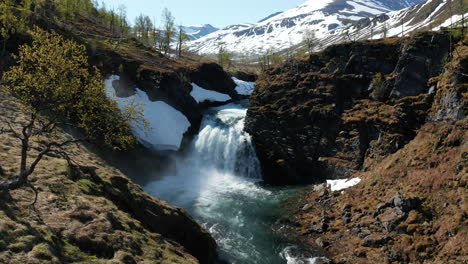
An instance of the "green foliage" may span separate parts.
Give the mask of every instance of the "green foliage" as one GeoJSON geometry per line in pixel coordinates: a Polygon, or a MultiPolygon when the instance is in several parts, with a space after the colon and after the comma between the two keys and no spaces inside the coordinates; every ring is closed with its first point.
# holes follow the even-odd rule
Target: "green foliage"
{"type": "Polygon", "coordinates": [[[374,77],[371,83],[372,89],[372,97],[376,99],[377,100],[382,101],[386,100],[388,96],[387,85],[385,75],[379,72],[374,77]]]}
{"type": "Polygon", "coordinates": [[[264,55],[258,58],[258,63],[263,71],[275,65],[279,65],[284,63],[288,56],[286,58],[279,53],[274,51],[273,49],[268,49],[264,55]]]}
{"type": "Polygon", "coordinates": [[[232,62],[233,54],[230,52],[221,44],[219,47],[218,53],[217,56],[218,62],[222,67],[229,68],[232,64],[232,62]]]}
{"type": "Polygon", "coordinates": [[[318,42],[315,35],[315,32],[310,30],[305,30],[304,34],[303,35],[303,42],[309,54],[313,53],[314,50],[317,45],[318,42]]]}
{"type": "Polygon", "coordinates": [[[153,27],[154,29],[154,25],[149,17],[142,14],[138,15],[135,20],[134,30],[134,34],[137,38],[138,39],[145,43],[150,43],[150,32],[154,32],[153,27]]]}
{"type": "Polygon", "coordinates": [[[277,53],[274,53],[270,55],[270,61],[272,65],[279,65],[285,62],[285,58],[277,53]]]}
{"type": "Polygon", "coordinates": [[[16,65],[3,75],[3,84],[11,94],[20,99],[23,104],[32,108],[39,114],[45,114],[53,120],[64,120],[73,122],[86,133],[89,139],[95,142],[103,143],[107,146],[122,149],[130,148],[134,143],[134,138],[131,133],[128,123],[141,118],[141,112],[137,111],[121,114],[115,102],[106,98],[102,77],[98,69],[89,65],[87,60],[85,47],[70,40],[66,40],[56,33],[50,33],[38,28],[30,32],[33,38],[32,45],[24,45],[20,47],[19,59],[16,65]]]}
{"type": "MultiPolygon", "coordinates": [[[[304,47],[300,47],[302,48],[297,49],[294,55],[295,58],[302,58],[306,56],[307,54],[307,49],[304,47]]],[[[310,55],[310,52],[309,53],[310,55]]]]}
{"type": "Polygon", "coordinates": [[[4,55],[6,50],[6,44],[9,39],[15,34],[23,28],[23,24],[21,18],[17,15],[18,11],[15,5],[15,1],[11,0],[2,0],[0,3],[0,34],[3,43],[2,48],[2,55],[4,55]]]}
{"type": "Polygon", "coordinates": [[[166,8],[163,11],[162,15],[163,21],[163,30],[164,28],[163,35],[163,49],[165,53],[166,55],[170,49],[170,45],[173,39],[176,34],[175,22],[175,18],[173,17],[171,12],[166,8]]]}

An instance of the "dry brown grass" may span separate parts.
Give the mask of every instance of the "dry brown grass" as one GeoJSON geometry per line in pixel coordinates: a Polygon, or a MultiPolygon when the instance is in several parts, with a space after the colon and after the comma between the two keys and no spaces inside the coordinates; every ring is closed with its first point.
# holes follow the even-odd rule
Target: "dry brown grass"
{"type": "Polygon", "coordinates": [[[465,201],[468,196],[467,188],[468,180],[467,165],[468,145],[468,133],[465,120],[451,123],[428,123],[420,129],[416,138],[403,148],[372,167],[369,171],[356,173],[353,177],[361,177],[362,183],[327,201],[316,192],[308,192],[299,203],[318,203],[310,211],[295,210],[295,214],[302,233],[306,233],[313,224],[320,221],[319,215],[323,212],[331,219],[330,230],[322,234],[313,235],[305,239],[315,246],[315,239],[319,237],[331,246],[325,249],[336,263],[391,263],[388,252],[396,252],[401,255],[403,263],[460,263],[467,259],[466,242],[468,238],[468,223],[466,217],[468,210],[465,201]],[[408,233],[402,233],[385,231],[372,216],[378,204],[386,201],[398,192],[407,197],[417,197],[423,202],[420,209],[410,211],[406,219],[397,226],[408,233]],[[384,248],[361,247],[362,239],[349,231],[356,227],[360,230],[370,230],[373,234],[390,236],[391,240],[384,248]],[[351,204],[353,219],[348,225],[341,220],[343,204],[351,204]]]}

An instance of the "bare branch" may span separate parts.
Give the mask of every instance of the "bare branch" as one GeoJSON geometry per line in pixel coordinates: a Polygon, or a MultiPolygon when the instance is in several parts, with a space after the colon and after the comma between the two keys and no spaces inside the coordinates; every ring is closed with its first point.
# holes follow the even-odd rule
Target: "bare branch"
{"type": "Polygon", "coordinates": [[[31,134],[30,130],[31,131],[34,125],[36,119],[36,115],[33,113],[31,113],[31,118],[29,124],[23,127],[22,131],[23,137],[23,139],[28,139],[31,134]]]}
{"type": "MultiPolygon", "coordinates": [[[[56,127],[56,123],[57,117],[52,117],[47,123],[43,123],[42,127],[33,131],[31,134],[32,135],[40,135],[43,133],[48,133],[52,131],[56,127]]],[[[38,122],[42,123],[41,121],[38,122]]]]}
{"type": "Polygon", "coordinates": [[[7,126],[8,124],[9,130],[6,131],[6,133],[10,133],[16,138],[20,140],[24,140],[23,139],[19,133],[17,132],[16,131],[12,126],[10,122],[6,121],[7,126]]]}
{"type": "Polygon", "coordinates": [[[46,148],[39,153],[36,158],[31,164],[28,169],[21,172],[17,179],[9,181],[0,181],[0,191],[13,190],[19,188],[23,186],[27,183],[28,176],[32,174],[39,163],[46,154],[57,151],[52,148],[58,148],[60,149],[65,146],[71,144],[82,142],[85,140],[83,139],[74,139],[72,140],[67,140],[60,143],[54,142],[47,144],[46,148]]]}

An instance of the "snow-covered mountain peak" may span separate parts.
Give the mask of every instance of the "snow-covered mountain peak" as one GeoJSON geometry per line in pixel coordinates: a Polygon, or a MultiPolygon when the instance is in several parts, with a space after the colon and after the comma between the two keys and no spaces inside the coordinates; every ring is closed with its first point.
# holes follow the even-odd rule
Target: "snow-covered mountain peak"
{"type": "Polygon", "coordinates": [[[297,9],[304,9],[306,8],[313,11],[314,10],[318,10],[323,8],[334,1],[335,0],[309,0],[305,2],[297,7],[297,9]]]}
{"type": "Polygon", "coordinates": [[[282,50],[294,45],[299,44],[302,40],[303,33],[307,30],[314,31],[317,37],[321,38],[327,35],[334,30],[350,23],[369,17],[406,7],[424,0],[309,0],[295,8],[273,14],[261,20],[256,24],[241,24],[228,27],[205,36],[190,43],[191,50],[204,54],[212,54],[216,53],[221,43],[225,46],[225,48],[236,53],[249,53],[255,55],[263,54],[268,50],[282,50]]]}
{"type": "Polygon", "coordinates": [[[218,28],[216,28],[209,24],[206,24],[202,25],[194,25],[184,26],[183,28],[189,36],[191,40],[195,40],[214,32],[218,30],[218,28]]]}

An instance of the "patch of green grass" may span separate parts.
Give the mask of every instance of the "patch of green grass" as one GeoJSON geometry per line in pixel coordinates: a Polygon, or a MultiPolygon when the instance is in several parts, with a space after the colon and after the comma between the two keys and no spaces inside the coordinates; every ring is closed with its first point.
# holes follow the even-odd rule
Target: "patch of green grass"
{"type": "Polygon", "coordinates": [[[47,261],[47,263],[55,262],[56,264],[58,261],[58,260],[53,253],[53,250],[48,243],[41,243],[37,245],[32,249],[31,253],[34,257],[38,259],[42,262],[43,261],[47,261]]]}
{"type": "Polygon", "coordinates": [[[64,247],[62,248],[63,252],[62,253],[65,259],[68,263],[83,264],[89,264],[100,263],[99,259],[97,257],[88,255],[82,251],[77,247],[71,244],[67,241],[64,241],[65,243],[64,247]]]}
{"type": "Polygon", "coordinates": [[[88,179],[80,179],[77,183],[79,187],[84,193],[88,194],[92,193],[95,187],[95,184],[91,181],[88,179]]]}

